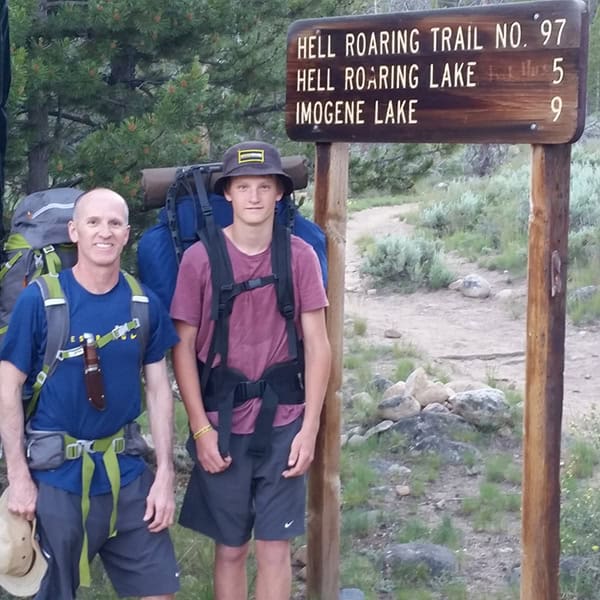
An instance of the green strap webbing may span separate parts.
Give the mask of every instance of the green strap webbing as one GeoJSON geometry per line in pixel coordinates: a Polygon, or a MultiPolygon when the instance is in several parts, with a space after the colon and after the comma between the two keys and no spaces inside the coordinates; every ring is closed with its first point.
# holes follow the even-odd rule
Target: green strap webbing
{"type": "Polygon", "coordinates": [[[52,275],[56,275],[60,272],[62,265],[61,260],[57,253],[53,245],[49,245],[41,249],[43,253],[44,253],[45,257],[47,273],[52,275]]]}
{"type": "MultiPolygon", "coordinates": [[[[32,397],[28,404],[26,412],[26,420],[28,420],[35,411],[41,390],[52,367],[56,359],[56,355],[52,356],[45,356],[42,368],[38,374],[32,387],[32,397]]],[[[61,304],[65,306],[66,302],[58,277],[47,275],[40,279],[37,283],[42,288],[42,279],[47,289],[44,298],[44,304],[47,309],[49,306],[61,304]]]]}
{"type": "Polygon", "coordinates": [[[110,518],[109,537],[116,536],[116,527],[117,509],[120,486],[120,470],[117,455],[123,452],[125,447],[124,436],[123,428],[111,436],[96,440],[79,440],[67,434],[64,435],[65,451],[65,459],[82,458],[82,488],[81,505],[83,536],[83,540],[79,563],[80,586],[89,587],[91,582],[89,562],[88,539],[86,525],[90,509],[90,496],[91,484],[95,468],[95,461],[90,457],[91,452],[101,452],[103,456],[103,461],[111,488],[113,503],[113,507],[110,518]]]}
{"type": "Polygon", "coordinates": [[[119,338],[125,335],[129,332],[140,327],[140,323],[138,319],[132,319],[132,320],[121,325],[116,326],[109,332],[101,337],[97,338],[96,343],[98,348],[102,348],[110,342],[119,338]]]}
{"type": "Polygon", "coordinates": [[[0,267],[0,281],[2,281],[8,272],[14,265],[22,256],[24,252],[18,251],[20,252],[15,253],[11,258],[0,267]]]}
{"type": "Polygon", "coordinates": [[[21,234],[12,233],[9,236],[4,245],[4,250],[8,252],[10,251],[26,249],[32,249],[30,244],[25,237],[21,234]]]}

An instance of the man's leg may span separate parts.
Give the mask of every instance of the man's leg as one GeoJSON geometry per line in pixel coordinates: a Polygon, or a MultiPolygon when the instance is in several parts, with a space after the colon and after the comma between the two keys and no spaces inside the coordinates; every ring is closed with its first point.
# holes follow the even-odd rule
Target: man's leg
{"type": "Polygon", "coordinates": [[[174,600],[176,595],[172,594],[168,594],[170,595],[150,596],[146,596],[140,599],[143,600],[174,600]]]}
{"type": "Polygon", "coordinates": [[[220,544],[215,544],[214,577],[214,586],[215,600],[247,600],[247,594],[246,558],[248,554],[249,542],[241,546],[237,547],[227,546],[220,544]]]}
{"type": "Polygon", "coordinates": [[[257,565],[256,594],[256,600],[289,600],[291,593],[291,561],[290,544],[289,540],[275,541],[256,540],[255,544],[257,565]]]}

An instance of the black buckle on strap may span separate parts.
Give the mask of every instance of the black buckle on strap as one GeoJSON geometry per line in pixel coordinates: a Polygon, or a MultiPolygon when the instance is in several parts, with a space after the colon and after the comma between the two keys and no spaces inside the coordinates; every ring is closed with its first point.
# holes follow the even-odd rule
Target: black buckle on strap
{"type": "Polygon", "coordinates": [[[256,279],[251,279],[244,282],[241,285],[245,292],[262,286],[263,282],[262,278],[254,278],[256,279]]]}
{"type": "Polygon", "coordinates": [[[237,385],[235,394],[236,402],[242,402],[257,397],[262,397],[265,391],[266,383],[264,380],[259,380],[255,381],[247,381],[241,382],[237,385]]]}

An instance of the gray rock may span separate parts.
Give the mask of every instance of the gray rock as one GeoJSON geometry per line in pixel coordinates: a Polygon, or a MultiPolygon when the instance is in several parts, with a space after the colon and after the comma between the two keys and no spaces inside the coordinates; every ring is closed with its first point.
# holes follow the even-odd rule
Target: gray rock
{"type": "Polygon", "coordinates": [[[401,396],[405,394],[406,383],[402,381],[398,381],[386,389],[383,394],[382,399],[385,400],[392,397],[400,395],[401,396]]]}
{"type": "Polygon", "coordinates": [[[384,560],[385,564],[392,568],[411,568],[419,565],[423,565],[427,567],[431,577],[437,577],[447,574],[455,574],[458,570],[458,562],[455,555],[452,551],[445,547],[429,543],[414,542],[403,544],[397,544],[387,549],[384,556],[384,560]]]}
{"type": "Polygon", "coordinates": [[[375,374],[371,381],[369,383],[367,387],[368,390],[372,390],[378,393],[382,393],[393,384],[393,382],[380,374],[375,374]]]}
{"type": "Polygon", "coordinates": [[[423,408],[423,412],[427,412],[442,413],[447,414],[450,412],[448,408],[444,405],[436,402],[437,403],[433,403],[429,404],[423,408]]]}
{"type": "Polygon", "coordinates": [[[382,401],[377,408],[378,414],[381,419],[387,420],[398,421],[405,418],[414,416],[420,413],[421,407],[417,400],[414,397],[407,395],[395,396],[382,401]]]}
{"type": "Polygon", "coordinates": [[[491,287],[488,281],[476,274],[470,274],[463,278],[459,289],[463,296],[471,298],[487,298],[491,292],[491,287]]]}
{"type": "Polygon", "coordinates": [[[360,392],[351,396],[350,401],[352,407],[367,412],[371,410],[375,411],[376,403],[372,396],[367,392],[360,392]]]}
{"type": "Polygon", "coordinates": [[[364,437],[368,439],[373,436],[384,432],[391,428],[394,422],[390,420],[384,420],[373,427],[369,429],[364,433],[364,437]]]}
{"type": "Polygon", "coordinates": [[[475,446],[462,442],[449,440],[443,437],[431,436],[420,440],[411,447],[411,450],[415,452],[426,452],[439,454],[445,463],[456,464],[462,464],[467,456],[470,460],[474,456],[476,461],[481,460],[481,453],[475,446]]]}
{"type": "Polygon", "coordinates": [[[568,299],[571,301],[586,301],[592,299],[595,295],[600,293],[600,286],[591,285],[589,286],[585,286],[574,290],[568,294],[568,299]]]}
{"type": "MultiPolygon", "coordinates": [[[[594,568],[594,565],[597,564],[597,557],[569,556],[564,556],[560,558],[559,567],[561,578],[574,579],[583,571],[589,571],[594,568]]],[[[519,585],[521,577],[521,568],[520,564],[516,564],[510,571],[508,578],[511,585],[519,585]]]]}
{"type": "Polygon", "coordinates": [[[405,437],[409,446],[414,444],[421,440],[431,436],[443,438],[451,438],[456,435],[463,437],[465,433],[477,431],[475,427],[467,422],[461,417],[451,413],[422,412],[418,415],[410,418],[403,419],[395,423],[392,429],[405,437]]]}
{"type": "Polygon", "coordinates": [[[483,389],[463,392],[455,394],[450,400],[452,407],[452,412],[463,417],[466,421],[484,429],[498,429],[509,423],[511,419],[510,406],[506,401],[504,392],[494,388],[483,389]]]}
{"type": "Polygon", "coordinates": [[[356,588],[345,588],[340,590],[339,600],[365,600],[365,594],[360,590],[356,588]]]}

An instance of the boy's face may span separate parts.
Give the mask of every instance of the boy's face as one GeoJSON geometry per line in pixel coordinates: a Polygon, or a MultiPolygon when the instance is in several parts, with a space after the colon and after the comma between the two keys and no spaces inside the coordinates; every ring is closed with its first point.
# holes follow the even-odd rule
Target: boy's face
{"type": "Polygon", "coordinates": [[[258,176],[254,175],[232,176],[228,181],[224,191],[225,198],[232,203],[234,218],[248,225],[258,226],[273,219],[276,202],[283,197],[283,188],[278,177],[273,175],[258,176]]]}

